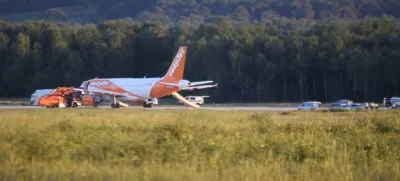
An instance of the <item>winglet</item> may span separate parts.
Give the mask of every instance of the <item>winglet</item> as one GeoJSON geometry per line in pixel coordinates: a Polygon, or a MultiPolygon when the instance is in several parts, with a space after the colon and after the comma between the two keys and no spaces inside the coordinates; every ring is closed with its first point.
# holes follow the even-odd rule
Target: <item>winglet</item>
{"type": "Polygon", "coordinates": [[[176,80],[181,80],[183,77],[184,69],[186,58],[187,50],[187,46],[181,46],[178,51],[171,65],[168,70],[167,75],[166,73],[165,77],[170,77],[175,79],[176,80]]]}

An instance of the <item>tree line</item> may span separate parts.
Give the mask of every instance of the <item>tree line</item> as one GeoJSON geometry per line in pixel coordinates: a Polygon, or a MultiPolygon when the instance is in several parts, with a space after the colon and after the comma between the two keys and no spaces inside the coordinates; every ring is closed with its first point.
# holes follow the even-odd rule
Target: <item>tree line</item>
{"type": "Polygon", "coordinates": [[[172,24],[179,21],[199,25],[197,24],[207,23],[215,20],[219,16],[229,17],[233,21],[237,23],[251,22],[253,23],[257,22],[262,23],[268,22],[272,19],[283,18],[301,18],[318,20],[322,20],[334,18],[351,19],[355,20],[367,16],[380,16],[384,13],[391,15],[395,17],[399,17],[400,1],[394,0],[343,0],[339,1],[331,0],[287,0],[283,1],[271,0],[187,0],[183,1],[171,0],[104,0],[72,0],[68,1],[60,0],[37,0],[33,1],[19,0],[0,0],[0,15],[12,15],[11,17],[3,16],[9,20],[14,20],[16,14],[24,17],[24,19],[41,19],[52,20],[56,19],[66,21],[66,20],[83,23],[89,22],[94,23],[102,22],[103,20],[110,19],[130,17],[136,20],[147,21],[161,21],[165,24],[172,24]],[[59,10],[49,9],[55,7],[60,8],[59,10]],[[49,14],[49,10],[54,12],[57,14],[49,14]]]}
{"type": "Polygon", "coordinates": [[[156,22],[150,23],[136,22],[130,19],[104,21],[100,24],[74,25],[41,21],[29,21],[21,23],[0,22],[0,97],[16,97],[29,96],[35,89],[52,88],[59,86],[79,86],[82,81],[97,77],[145,77],[163,76],[172,62],[173,57],[181,45],[188,45],[188,51],[184,77],[192,81],[213,80],[219,83],[219,88],[195,92],[199,94],[208,94],[217,102],[282,102],[312,100],[329,101],[346,98],[358,101],[381,101],[384,96],[398,95],[400,90],[400,39],[399,24],[394,17],[384,15],[378,18],[367,17],[356,21],[337,20],[326,22],[305,21],[301,20],[283,21],[261,24],[247,24],[239,27],[227,18],[220,17],[213,22],[194,27],[184,24],[168,27],[156,22]]]}

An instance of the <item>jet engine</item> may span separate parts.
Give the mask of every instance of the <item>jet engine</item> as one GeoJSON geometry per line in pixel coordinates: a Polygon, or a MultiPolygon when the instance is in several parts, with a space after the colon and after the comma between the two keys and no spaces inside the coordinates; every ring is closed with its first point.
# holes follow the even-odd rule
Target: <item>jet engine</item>
{"type": "Polygon", "coordinates": [[[98,95],[86,95],[82,97],[82,104],[85,105],[95,106],[95,107],[103,101],[103,100],[102,96],[98,95]]]}

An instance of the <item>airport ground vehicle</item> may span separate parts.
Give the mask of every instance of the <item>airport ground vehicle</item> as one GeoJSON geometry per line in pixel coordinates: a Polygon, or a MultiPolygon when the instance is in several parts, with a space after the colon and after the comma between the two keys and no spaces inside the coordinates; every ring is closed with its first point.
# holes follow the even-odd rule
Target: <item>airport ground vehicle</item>
{"type": "MultiPolygon", "coordinates": [[[[210,97],[208,96],[187,96],[184,98],[190,102],[194,103],[198,105],[203,105],[204,103],[204,98],[210,97]]],[[[179,100],[179,104],[183,104],[181,100],[179,100]]]]}
{"type": "Polygon", "coordinates": [[[63,107],[76,107],[82,104],[78,94],[77,93],[72,87],[58,87],[51,92],[39,98],[38,103],[39,106],[50,108],[63,107]]]}
{"type": "Polygon", "coordinates": [[[321,109],[321,104],[322,104],[321,102],[313,101],[306,101],[308,102],[303,102],[303,103],[299,105],[298,110],[316,110],[321,109]]]}
{"type": "Polygon", "coordinates": [[[395,108],[400,107],[400,97],[393,97],[389,98],[384,98],[383,103],[385,107],[390,107],[395,108]]]}
{"type": "MultiPolygon", "coordinates": [[[[38,103],[40,106],[49,108],[60,107],[67,107],[69,102],[72,102],[72,97],[74,92],[73,88],[65,87],[60,87],[53,90],[53,91],[39,98],[38,103]]],[[[76,104],[80,104],[80,102],[78,103],[74,103],[76,104]]]]}
{"type": "Polygon", "coordinates": [[[83,105],[87,105],[97,107],[98,104],[103,100],[101,96],[99,95],[83,95],[81,91],[77,90],[72,87],[58,87],[51,92],[39,98],[38,103],[39,106],[50,108],[67,107],[77,107],[83,105]]]}
{"type": "Polygon", "coordinates": [[[39,89],[37,90],[33,93],[31,94],[30,103],[32,105],[38,105],[38,102],[39,98],[43,96],[44,95],[51,93],[54,89],[39,89]]]}

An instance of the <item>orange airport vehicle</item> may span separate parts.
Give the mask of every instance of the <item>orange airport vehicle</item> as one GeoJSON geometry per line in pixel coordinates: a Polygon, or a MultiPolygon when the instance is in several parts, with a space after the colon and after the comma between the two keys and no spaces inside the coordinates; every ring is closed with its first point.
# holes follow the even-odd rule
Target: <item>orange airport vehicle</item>
{"type": "Polygon", "coordinates": [[[41,97],[38,102],[38,105],[44,107],[50,108],[63,107],[69,107],[71,104],[74,97],[74,93],[75,93],[74,89],[70,87],[59,87],[55,89],[50,93],[41,97]]]}
{"type": "Polygon", "coordinates": [[[50,93],[41,97],[38,102],[38,105],[44,107],[50,108],[69,107],[77,107],[83,105],[85,105],[97,107],[97,106],[102,100],[101,98],[97,100],[98,96],[90,95],[82,95],[82,92],[72,87],[59,87],[55,89],[50,93]]]}

